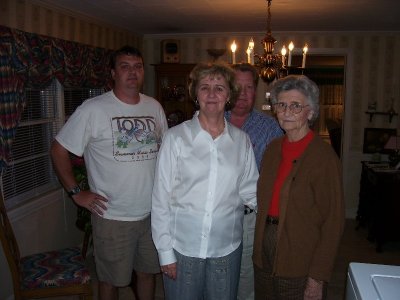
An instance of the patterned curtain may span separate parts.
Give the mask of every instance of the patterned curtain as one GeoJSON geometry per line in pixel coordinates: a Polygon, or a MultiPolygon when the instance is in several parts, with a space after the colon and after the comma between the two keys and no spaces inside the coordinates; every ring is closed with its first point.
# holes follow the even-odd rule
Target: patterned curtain
{"type": "Polygon", "coordinates": [[[0,149],[0,171],[5,168],[10,160],[12,144],[25,104],[25,98],[24,91],[25,87],[46,88],[55,77],[60,83],[67,87],[104,88],[110,89],[111,85],[109,62],[112,51],[106,49],[93,47],[73,42],[25,32],[0,25],[0,149]]]}

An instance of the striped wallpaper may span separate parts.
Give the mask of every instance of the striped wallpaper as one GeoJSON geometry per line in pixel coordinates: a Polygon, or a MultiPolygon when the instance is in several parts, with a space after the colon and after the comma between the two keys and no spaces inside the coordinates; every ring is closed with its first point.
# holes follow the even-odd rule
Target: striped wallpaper
{"type": "Polygon", "coordinates": [[[35,3],[40,3],[40,1],[18,0],[0,0],[0,25],[6,26],[29,32],[45,35],[81,43],[97,47],[112,49],[116,49],[124,45],[129,44],[141,48],[141,44],[142,38],[126,30],[120,29],[96,20],[92,20],[85,16],[78,16],[71,13],[50,8],[35,3]]]}

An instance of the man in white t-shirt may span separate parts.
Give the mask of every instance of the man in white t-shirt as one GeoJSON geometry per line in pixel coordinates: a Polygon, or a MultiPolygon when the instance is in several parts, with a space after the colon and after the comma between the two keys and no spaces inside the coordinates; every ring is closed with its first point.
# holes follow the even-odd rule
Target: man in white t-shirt
{"type": "Polygon", "coordinates": [[[136,278],[135,293],[139,300],[154,298],[154,274],[160,271],[157,254],[151,236],[150,221],[151,199],[156,159],[162,136],[168,126],[162,106],[154,99],[140,93],[144,78],[143,58],[138,49],[126,45],[114,53],[111,59],[111,75],[114,81],[114,89],[102,95],[85,101],[74,113],[58,134],[52,146],[51,154],[59,179],[70,196],[76,204],[86,208],[92,212],[93,240],[97,274],[99,281],[99,299],[118,299],[118,287],[130,285],[133,270],[136,278]],[[90,191],[81,191],[73,175],[69,152],[79,156],[84,155],[88,176],[90,191]]]}

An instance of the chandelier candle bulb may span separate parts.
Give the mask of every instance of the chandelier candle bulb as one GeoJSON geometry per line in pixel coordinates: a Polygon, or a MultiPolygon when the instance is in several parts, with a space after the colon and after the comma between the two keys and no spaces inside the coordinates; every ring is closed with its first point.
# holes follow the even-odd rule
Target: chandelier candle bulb
{"type": "Polygon", "coordinates": [[[254,41],[252,37],[249,42],[249,49],[252,50],[254,49],[254,41]]]}
{"type": "Polygon", "coordinates": [[[236,63],[235,52],[237,47],[235,41],[233,41],[232,45],[231,43],[232,58],[232,64],[235,64],[236,63]]]}
{"type": "Polygon", "coordinates": [[[287,58],[285,58],[287,51],[285,45],[284,45],[281,50],[282,60],[282,67],[286,66],[285,65],[285,59],[287,58]]]}
{"type": "Polygon", "coordinates": [[[302,68],[305,68],[306,60],[306,55],[308,51],[308,45],[306,44],[303,49],[303,57],[302,64],[302,68]]]}
{"type": "Polygon", "coordinates": [[[290,68],[291,64],[292,56],[292,52],[294,48],[294,46],[293,42],[290,42],[289,47],[288,45],[289,50],[288,59],[288,65],[290,68]]]}
{"type": "Polygon", "coordinates": [[[252,37],[249,42],[249,49],[251,50],[250,53],[250,64],[254,65],[254,41],[252,37]]]}
{"type": "Polygon", "coordinates": [[[249,48],[248,47],[246,51],[247,55],[247,61],[250,65],[251,63],[251,49],[249,48]]]}

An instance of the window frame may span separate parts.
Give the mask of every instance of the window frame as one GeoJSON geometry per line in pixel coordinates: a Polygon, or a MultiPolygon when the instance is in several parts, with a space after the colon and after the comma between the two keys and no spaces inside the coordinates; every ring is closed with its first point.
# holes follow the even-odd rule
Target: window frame
{"type": "MultiPolygon", "coordinates": [[[[2,171],[0,183],[2,193],[6,208],[8,209],[23,205],[42,197],[48,193],[61,188],[50,158],[51,143],[68,118],[65,114],[66,110],[65,105],[76,105],[80,101],[79,105],[89,96],[89,98],[106,92],[104,88],[96,89],[92,89],[79,87],[75,88],[65,88],[57,79],[53,79],[52,83],[44,89],[38,89],[26,88],[26,105],[25,109],[37,110],[37,107],[33,108],[29,108],[30,100],[27,93],[33,90],[41,93],[48,90],[54,94],[47,98],[40,99],[41,111],[45,108],[46,104],[52,105],[52,108],[47,107],[48,110],[43,113],[46,117],[36,116],[31,119],[20,121],[14,141],[18,139],[24,140],[25,136],[18,136],[18,129],[22,127],[27,128],[27,131],[32,131],[43,147],[43,151],[38,154],[34,154],[31,145],[24,146],[22,142],[12,144],[20,149],[12,149],[12,153],[17,152],[19,157],[15,159],[12,157],[8,167],[2,171]],[[42,172],[46,173],[43,183],[38,179],[33,176],[36,171],[36,167],[35,163],[41,161],[40,157],[47,157],[40,166],[45,168],[42,172]],[[63,94],[67,91],[75,93],[82,98],[77,101],[71,98],[74,103],[67,103],[63,94]],[[30,176],[19,173],[24,166],[13,169],[16,165],[25,163],[30,164],[28,169],[30,176]],[[45,130],[52,131],[48,134],[42,135],[28,126],[40,126],[40,130],[45,130]],[[25,181],[21,182],[22,178],[34,178],[29,182],[25,181]],[[26,147],[26,152],[30,154],[23,157],[23,153],[26,147]],[[50,110],[54,110],[50,117],[47,117],[50,110]],[[51,97],[54,101],[46,103],[51,97]],[[44,140],[39,140],[41,136],[44,140]],[[8,172],[12,172],[11,176],[8,172]]],[[[38,141],[36,139],[32,145],[38,141]]]]}

